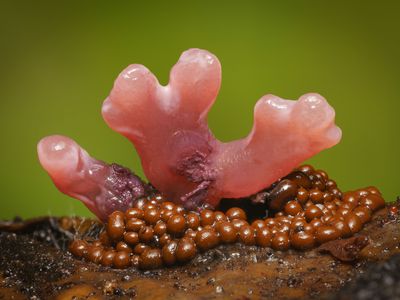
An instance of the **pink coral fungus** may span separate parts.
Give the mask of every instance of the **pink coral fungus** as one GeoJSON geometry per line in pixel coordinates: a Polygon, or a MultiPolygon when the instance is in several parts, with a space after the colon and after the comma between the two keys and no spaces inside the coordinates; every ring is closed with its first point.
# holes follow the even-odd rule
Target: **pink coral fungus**
{"type": "Polygon", "coordinates": [[[93,158],[75,142],[67,137],[55,135],[44,138],[38,143],[38,151],[40,162],[45,170],[47,171],[55,184],[60,191],[83,202],[99,219],[105,221],[110,213],[116,210],[124,211],[131,207],[134,201],[146,195],[150,187],[144,183],[127,169],[116,164],[109,165],[93,158]]]}
{"type": "MultiPolygon", "coordinates": [[[[104,119],[111,128],[128,138],[134,145],[140,156],[144,172],[151,183],[169,199],[191,209],[207,204],[215,207],[221,198],[237,198],[251,195],[267,187],[278,179],[286,175],[302,162],[319,152],[338,143],[341,137],[341,131],[334,123],[335,112],[322,96],[315,94],[305,94],[296,101],[282,99],[273,95],[265,95],[257,103],[254,110],[254,125],[248,136],[240,140],[224,143],[214,137],[207,125],[207,115],[219,91],[221,80],[221,67],[217,58],[206,50],[191,49],[184,52],[171,71],[169,85],[161,86],[154,75],[143,65],[130,65],[119,75],[109,96],[104,102],[102,112],[104,119]]],[[[56,136],[46,138],[39,143],[39,157],[43,166],[61,191],[82,201],[101,218],[117,206],[104,203],[122,200],[114,186],[107,185],[111,166],[93,159],[74,142],[64,137],[56,136]]],[[[141,193],[145,185],[136,183],[131,186],[142,190],[128,199],[133,199],[141,193]]],[[[130,188],[127,184],[122,190],[127,194],[130,188]]],[[[129,174],[136,180],[140,181],[136,176],[129,174]]]]}

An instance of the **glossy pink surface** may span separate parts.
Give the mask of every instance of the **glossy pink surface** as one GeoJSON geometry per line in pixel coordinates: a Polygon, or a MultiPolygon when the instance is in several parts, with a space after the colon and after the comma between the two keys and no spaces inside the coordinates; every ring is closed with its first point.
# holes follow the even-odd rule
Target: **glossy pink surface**
{"type": "Polygon", "coordinates": [[[62,192],[81,201],[101,220],[105,221],[110,213],[116,210],[124,211],[131,207],[137,199],[145,195],[147,186],[136,176],[129,171],[129,170],[115,164],[109,165],[92,157],[74,141],[69,138],[58,135],[54,135],[42,139],[38,145],[38,154],[40,162],[43,167],[49,174],[57,188],[62,192]]]}
{"type": "MultiPolygon", "coordinates": [[[[221,198],[236,198],[248,196],[261,190],[287,174],[302,162],[324,149],[331,147],[340,141],[342,131],[334,124],[335,112],[323,97],[317,94],[307,94],[300,97],[298,101],[285,100],[273,95],[266,95],[257,102],[254,111],[254,125],[248,136],[240,140],[224,143],[216,139],[207,126],[207,115],[219,91],[221,80],[221,67],[217,58],[205,50],[191,49],[183,53],[171,72],[169,85],[161,86],[153,74],[142,65],[130,65],[119,75],[109,96],[104,102],[102,112],[104,119],[111,128],[125,136],[132,142],[140,156],[144,171],[150,182],[170,200],[183,204],[186,208],[197,209],[205,204],[216,206],[221,198]]],[[[61,136],[51,136],[40,140],[38,151],[40,162],[60,191],[81,201],[102,220],[114,210],[126,210],[139,198],[146,194],[147,185],[127,169],[114,164],[109,165],[90,157],[87,152],[71,139],[61,136]]]]}
{"type": "Polygon", "coordinates": [[[180,202],[190,209],[205,203],[215,206],[221,198],[236,198],[250,195],[266,187],[321,150],[331,147],[340,141],[341,131],[334,123],[335,112],[322,96],[315,94],[305,94],[298,101],[284,100],[274,95],[266,95],[257,102],[254,112],[254,127],[246,138],[226,143],[219,142],[212,134],[207,125],[207,114],[217,96],[221,81],[221,67],[217,58],[206,50],[190,49],[182,54],[176,65],[172,68],[168,86],[161,86],[153,74],[143,65],[130,65],[119,75],[109,96],[104,102],[102,112],[104,119],[111,128],[127,137],[134,145],[140,156],[145,174],[151,183],[173,201],[180,202]]]}

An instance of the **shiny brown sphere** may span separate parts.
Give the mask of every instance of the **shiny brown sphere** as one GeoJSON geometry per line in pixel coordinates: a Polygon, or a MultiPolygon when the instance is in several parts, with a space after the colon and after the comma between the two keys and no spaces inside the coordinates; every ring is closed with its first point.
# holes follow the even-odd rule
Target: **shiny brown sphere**
{"type": "Polygon", "coordinates": [[[343,198],[342,197],[342,192],[336,187],[337,188],[332,188],[330,191],[334,197],[338,198],[339,199],[343,198]]]}
{"type": "Polygon", "coordinates": [[[103,248],[99,247],[91,247],[88,251],[87,258],[91,261],[95,263],[99,263],[101,260],[104,252],[103,248]]]}
{"type": "Polygon", "coordinates": [[[330,179],[325,182],[326,189],[330,190],[337,187],[337,185],[335,181],[330,179]]]}
{"type": "Polygon", "coordinates": [[[319,170],[321,169],[315,171],[315,175],[319,175],[320,177],[318,178],[322,178],[325,181],[329,179],[328,174],[323,170],[319,170]]]}
{"type": "Polygon", "coordinates": [[[176,258],[176,252],[178,244],[178,242],[176,241],[171,241],[162,247],[162,258],[164,262],[167,266],[171,266],[175,264],[177,259],[176,258]]]}
{"type": "Polygon", "coordinates": [[[73,240],[70,245],[69,247],[69,251],[74,255],[80,257],[81,257],[85,256],[88,250],[88,244],[86,241],[80,240],[73,240]]]}
{"type": "Polygon", "coordinates": [[[129,218],[126,224],[126,230],[129,231],[138,232],[144,225],[145,227],[145,222],[143,220],[133,217],[130,220],[129,218]]]}
{"type": "Polygon", "coordinates": [[[143,243],[141,243],[137,244],[134,248],[134,253],[139,255],[145,251],[145,250],[150,248],[149,246],[143,243]]]}
{"type": "Polygon", "coordinates": [[[315,171],[313,167],[311,165],[305,164],[307,165],[303,165],[297,168],[297,170],[306,174],[307,175],[311,175],[315,171]]]}
{"type": "Polygon", "coordinates": [[[336,205],[334,203],[330,202],[326,203],[324,203],[325,208],[332,211],[332,210],[336,210],[336,205]]]}
{"type": "Polygon", "coordinates": [[[350,229],[353,234],[359,232],[362,228],[362,223],[360,219],[357,215],[353,213],[348,213],[350,214],[346,215],[344,220],[348,225],[350,229]]]}
{"type": "Polygon", "coordinates": [[[304,209],[306,209],[312,205],[313,205],[313,202],[310,200],[309,200],[303,205],[304,209]]]}
{"type": "Polygon", "coordinates": [[[325,188],[325,183],[323,178],[319,178],[321,179],[314,180],[312,183],[313,188],[318,189],[316,190],[324,191],[326,187],[325,188]]]}
{"type": "Polygon", "coordinates": [[[187,224],[188,228],[195,230],[200,226],[200,218],[198,214],[191,212],[187,214],[186,219],[187,224]]]}
{"type": "Polygon", "coordinates": [[[167,232],[167,227],[166,223],[160,220],[161,221],[158,221],[154,227],[154,234],[155,234],[160,237],[161,236],[165,233],[167,232]]]}
{"type": "Polygon", "coordinates": [[[176,259],[180,262],[186,262],[192,259],[193,259],[197,252],[197,250],[196,246],[194,242],[191,238],[183,238],[179,240],[176,250],[176,259]]]}
{"type": "Polygon", "coordinates": [[[324,192],[322,198],[322,203],[325,203],[326,204],[333,200],[333,195],[329,192],[324,192]]]}
{"type": "Polygon", "coordinates": [[[359,204],[363,206],[367,206],[369,208],[373,211],[374,211],[380,208],[384,207],[385,203],[384,199],[379,195],[377,194],[368,194],[366,195],[361,197],[359,204]]]}
{"type": "Polygon", "coordinates": [[[161,255],[161,251],[158,249],[147,249],[140,255],[139,262],[139,268],[147,270],[160,268],[163,264],[162,256],[161,255]]]}
{"type": "Polygon", "coordinates": [[[233,207],[229,209],[228,210],[226,213],[226,217],[230,220],[238,219],[242,220],[246,220],[247,218],[247,216],[244,210],[238,207],[233,207]]]}
{"type": "Polygon", "coordinates": [[[321,218],[326,218],[333,217],[333,210],[327,209],[326,206],[323,206],[322,210],[323,214],[323,217],[321,218]]]}
{"type": "Polygon", "coordinates": [[[198,232],[192,229],[188,228],[185,232],[184,237],[193,239],[194,240],[196,236],[197,233],[198,232]]]}
{"type": "Polygon", "coordinates": [[[256,231],[256,235],[255,240],[257,245],[261,247],[269,247],[271,244],[272,236],[273,236],[271,231],[269,228],[265,227],[263,228],[261,228],[256,231]]]}
{"type": "Polygon", "coordinates": [[[370,187],[364,188],[371,194],[381,195],[381,193],[378,188],[377,188],[373,186],[368,186],[370,187]]]}
{"type": "Polygon", "coordinates": [[[288,234],[285,232],[277,232],[272,239],[271,244],[272,248],[276,250],[284,251],[288,250],[290,246],[290,242],[288,234]]]}
{"type": "Polygon", "coordinates": [[[337,215],[340,215],[344,217],[348,215],[350,212],[351,214],[351,209],[349,209],[345,207],[341,206],[343,207],[339,207],[336,212],[337,215]]]}
{"type": "Polygon", "coordinates": [[[343,201],[335,196],[333,200],[332,201],[335,205],[339,207],[345,204],[344,202],[343,204],[343,201]]]}
{"type": "Polygon", "coordinates": [[[167,201],[161,203],[161,208],[172,211],[175,210],[176,205],[173,202],[167,201]]]}
{"type": "Polygon", "coordinates": [[[356,197],[355,193],[353,192],[347,192],[343,194],[343,202],[348,204],[351,207],[349,208],[353,208],[357,206],[358,206],[359,202],[359,197],[356,197]]]}
{"type": "Polygon", "coordinates": [[[302,208],[298,201],[293,200],[286,203],[284,209],[285,213],[289,215],[294,216],[301,212],[302,210],[302,208]]]}
{"type": "Polygon", "coordinates": [[[156,204],[151,202],[152,201],[149,201],[145,203],[141,209],[144,211],[148,209],[152,209],[157,208],[157,205],[156,204]]]}
{"type": "Polygon", "coordinates": [[[286,224],[290,225],[291,223],[291,221],[292,217],[290,216],[279,216],[281,217],[277,217],[275,218],[278,223],[279,224],[281,225],[286,224]]]}
{"type": "Polygon", "coordinates": [[[200,212],[201,226],[213,225],[212,224],[214,223],[215,219],[215,215],[214,211],[208,209],[204,209],[200,212]]]}
{"type": "Polygon", "coordinates": [[[161,220],[165,221],[163,222],[168,222],[168,220],[169,220],[171,216],[175,215],[175,211],[173,210],[162,209],[160,213],[161,220]]]}
{"type": "Polygon", "coordinates": [[[365,206],[357,206],[353,211],[353,213],[357,215],[360,219],[363,224],[370,221],[371,219],[372,212],[371,212],[370,208],[369,208],[365,206]]]}
{"type": "Polygon", "coordinates": [[[330,224],[334,221],[337,220],[341,219],[344,220],[344,217],[338,214],[334,215],[333,215],[328,211],[330,213],[325,214],[321,219],[323,222],[324,223],[329,225],[330,224]]]}
{"type": "Polygon", "coordinates": [[[328,224],[330,221],[334,216],[328,211],[327,211],[326,215],[324,210],[324,215],[325,216],[321,217],[321,221],[325,224],[328,224]]]}
{"type": "Polygon", "coordinates": [[[309,197],[310,199],[314,204],[319,203],[323,203],[323,192],[321,190],[317,189],[312,189],[309,193],[309,197]]]}
{"type": "Polygon", "coordinates": [[[113,213],[109,215],[108,220],[107,226],[106,228],[108,236],[113,240],[117,241],[123,238],[123,235],[125,231],[125,222],[124,218],[125,216],[123,212],[118,211],[114,211],[113,213]]]}
{"type": "Polygon", "coordinates": [[[359,189],[354,192],[357,197],[360,198],[368,195],[370,193],[367,190],[363,189],[359,189]]]}
{"type": "Polygon", "coordinates": [[[157,197],[150,197],[152,198],[148,199],[148,203],[150,203],[156,206],[157,207],[158,207],[160,203],[158,202],[160,201],[155,198],[157,197]]]}
{"type": "Polygon", "coordinates": [[[264,221],[260,219],[256,219],[258,220],[254,220],[251,224],[251,227],[256,230],[266,227],[266,225],[264,221]]]}
{"type": "Polygon", "coordinates": [[[274,236],[276,233],[281,232],[280,228],[277,227],[279,226],[275,226],[271,227],[267,227],[271,230],[272,235],[274,236]]]}
{"type": "Polygon", "coordinates": [[[309,224],[315,228],[315,229],[323,225],[323,222],[319,219],[315,219],[311,220],[309,224]]]}
{"type": "Polygon", "coordinates": [[[270,230],[271,230],[272,235],[276,235],[274,234],[281,231],[279,227],[278,226],[277,224],[276,226],[272,226],[266,227],[270,230]]]}
{"type": "Polygon", "coordinates": [[[182,235],[186,227],[186,222],[185,217],[180,214],[176,214],[172,216],[171,216],[167,223],[167,231],[170,233],[174,235],[182,235]]]}
{"type": "Polygon", "coordinates": [[[336,211],[342,210],[343,209],[347,209],[345,210],[352,211],[355,207],[359,206],[352,203],[344,202],[339,203],[339,204],[334,202],[336,202],[336,199],[330,203],[334,203],[336,206],[336,211]]]}
{"type": "Polygon", "coordinates": [[[334,220],[330,225],[334,226],[340,233],[341,236],[345,238],[348,237],[349,237],[353,234],[352,233],[349,226],[348,225],[344,220],[334,220]]]}
{"type": "Polygon", "coordinates": [[[264,221],[264,223],[267,224],[265,225],[269,227],[276,226],[278,223],[275,218],[266,218],[264,221]]]}
{"type": "Polygon", "coordinates": [[[113,264],[114,257],[115,255],[115,251],[113,250],[106,250],[105,252],[104,250],[101,260],[101,264],[104,266],[112,266],[113,264]]]}
{"type": "Polygon", "coordinates": [[[307,223],[304,217],[294,217],[292,221],[289,229],[292,231],[302,231],[304,227],[307,223]]]}
{"type": "Polygon", "coordinates": [[[123,241],[119,241],[121,242],[118,242],[115,248],[118,251],[125,251],[129,253],[131,253],[133,251],[131,247],[125,242],[123,241]]]}
{"type": "Polygon", "coordinates": [[[316,218],[318,218],[322,217],[323,213],[321,209],[318,206],[314,205],[310,205],[305,211],[305,216],[308,222],[316,218]]]}
{"type": "Polygon", "coordinates": [[[166,233],[164,234],[160,237],[158,242],[161,247],[162,247],[172,240],[171,236],[168,234],[166,233]]]}
{"type": "Polygon", "coordinates": [[[309,192],[305,189],[306,188],[300,187],[297,192],[296,198],[300,204],[305,204],[309,198],[309,192]]]}
{"type": "Polygon", "coordinates": [[[228,220],[226,216],[223,212],[219,211],[216,211],[215,214],[215,222],[219,222],[226,221],[228,220]]]}
{"type": "Polygon", "coordinates": [[[315,239],[313,234],[309,232],[303,231],[292,233],[290,241],[291,245],[292,246],[296,249],[303,250],[305,250],[313,248],[315,244],[315,239]]]}
{"type": "Polygon", "coordinates": [[[316,241],[320,244],[333,240],[338,239],[340,236],[340,231],[338,230],[333,226],[329,226],[323,225],[325,226],[321,226],[316,229],[315,234],[316,241]]]}
{"type": "Polygon", "coordinates": [[[117,268],[125,268],[129,266],[130,264],[130,255],[128,252],[124,251],[118,251],[120,252],[116,252],[113,259],[113,265],[117,268]]]}
{"type": "Polygon", "coordinates": [[[138,235],[141,242],[148,243],[152,241],[154,236],[154,231],[152,227],[150,226],[143,226],[139,231],[138,235]]]}
{"type": "Polygon", "coordinates": [[[255,243],[255,236],[254,229],[250,226],[242,226],[238,233],[238,240],[245,245],[254,245],[255,243]]]}
{"type": "Polygon", "coordinates": [[[142,210],[138,208],[130,208],[125,212],[125,216],[126,220],[128,220],[132,218],[136,218],[141,219],[143,218],[143,210],[142,210]]]}
{"type": "Polygon", "coordinates": [[[279,231],[284,232],[285,232],[289,233],[290,229],[290,224],[284,223],[286,224],[282,224],[280,227],[279,231]]]}
{"type": "Polygon", "coordinates": [[[175,213],[179,214],[184,215],[186,212],[185,208],[181,205],[176,205],[175,208],[175,213]]]}
{"type": "Polygon", "coordinates": [[[161,218],[160,213],[160,211],[156,208],[152,208],[150,209],[146,209],[144,210],[144,214],[143,219],[147,224],[152,225],[156,224],[160,219],[161,218]]]}
{"type": "Polygon", "coordinates": [[[195,242],[199,249],[203,251],[213,248],[218,245],[219,241],[219,239],[215,231],[211,229],[203,229],[197,232],[195,242]]]}
{"type": "Polygon", "coordinates": [[[316,229],[317,228],[312,225],[310,224],[312,223],[308,223],[304,225],[303,230],[305,232],[312,234],[315,232],[316,229]]]}
{"type": "Polygon", "coordinates": [[[218,224],[217,228],[216,226],[217,231],[219,234],[221,242],[226,243],[232,243],[236,241],[237,237],[237,231],[233,225],[229,222],[225,221],[218,224]]]}
{"type": "Polygon", "coordinates": [[[231,223],[237,231],[239,231],[241,227],[248,225],[248,222],[244,220],[240,219],[233,219],[231,222],[231,223]]]}

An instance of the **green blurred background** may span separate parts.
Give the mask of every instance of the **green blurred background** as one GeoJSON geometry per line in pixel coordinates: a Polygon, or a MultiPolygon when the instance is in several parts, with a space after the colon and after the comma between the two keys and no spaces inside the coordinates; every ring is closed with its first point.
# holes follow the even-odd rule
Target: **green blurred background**
{"type": "Polygon", "coordinates": [[[310,160],[316,167],[324,169],[335,179],[343,190],[372,185],[379,186],[387,200],[394,200],[400,193],[398,173],[400,169],[399,117],[400,113],[400,6],[394,1],[312,1],[125,1],[102,2],[96,1],[2,1],[0,5],[0,72],[1,188],[0,219],[44,215],[90,215],[87,209],[77,201],[60,194],[37,161],[36,144],[44,136],[57,133],[72,137],[95,157],[110,162],[114,161],[134,169],[139,175],[143,175],[137,155],[127,140],[107,127],[100,114],[101,101],[107,96],[118,73],[130,63],[142,63],[154,72],[163,84],[167,84],[169,71],[183,50],[193,47],[208,49],[220,58],[223,69],[223,82],[219,97],[209,116],[210,126],[218,138],[225,141],[245,136],[251,128],[253,105],[263,94],[271,93],[294,100],[306,92],[319,92],[336,108],[338,124],[344,132],[341,143],[310,160]]]}

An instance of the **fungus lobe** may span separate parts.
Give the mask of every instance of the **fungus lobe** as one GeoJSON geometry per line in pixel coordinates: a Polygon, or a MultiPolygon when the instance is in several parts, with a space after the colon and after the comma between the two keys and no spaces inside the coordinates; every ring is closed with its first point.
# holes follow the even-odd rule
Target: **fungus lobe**
{"type": "MultiPolygon", "coordinates": [[[[170,200],[181,204],[188,209],[196,209],[206,204],[214,208],[222,198],[240,198],[256,193],[287,174],[299,164],[317,153],[338,143],[341,137],[341,131],[334,123],[335,112],[322,96],[313,93],[303,95],[297,101],[285,100],[273,95],[265,95],[256,103],[254,111],[254,125],[248,136],[242,139],[225,143],[216,139],[208,128],[207,115],[219,91],[221,80],[221,67],[217,58],[207,50],[191,49],[182,54],[176,65],[172,68],[168,85],[161,86],[154,75],[144,66],[135,64],[128,67],[117,77],[109,97],[103,102],[102,115],[110,127],[130,140],[138,151],[145,174],[151,183],[170,200]]],[[[125,211],[130,203],[145,191],[145,186],[136,176],[123,173],[121,183],[109,186],[108,181],[115,165],[108,165],[92,158],[74,142],[66,137],[52,136],[41,141],[38,147],[40,161],[59,189],[63,192],[82,201],[101,219],[117,208],[125,211]],[[64,143],[67,148],[56,149],[64,143]]]]}

